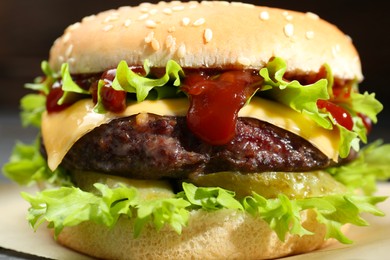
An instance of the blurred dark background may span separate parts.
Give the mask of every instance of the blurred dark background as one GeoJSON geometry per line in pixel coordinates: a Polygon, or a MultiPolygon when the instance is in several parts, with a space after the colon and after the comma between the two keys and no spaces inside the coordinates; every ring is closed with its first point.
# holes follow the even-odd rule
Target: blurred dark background
{"type": "MultiPolygon", "coordinates": [[[[32,81],[36,76],[40,75],[40,62],[48,57],[48,51],[54,40],[62,34],[67,25],[78,21],[83,17],[100,11],[125,5],[135,5],[142,1],[108,0],[33,0],[0,0],[0,115],[17,115],[19,107],[19,98],[28,92],[23,87],[24,83],[32,81]]],[[[365,80],[360,86],[362,90],[368,89],[372,92],[376,92],[377,96],[385,106],[385,110],[379,115],[379,123],[371,135],[371,139],[380,137],[390,142],[386,131],[390,131],[390,106],[386,106],[390,98],[390,85],[388,81],[390,54],[390,19],[386,2],[377,0],[371,1],[336,0],[284,0],[252,1],[248,2],[306,12],[310,11],[335,24],[343,31],[351,37],[361,55],[365,80]]],[[[9,121],[2,120],[0,124],[5,124],[9,121]]]]}

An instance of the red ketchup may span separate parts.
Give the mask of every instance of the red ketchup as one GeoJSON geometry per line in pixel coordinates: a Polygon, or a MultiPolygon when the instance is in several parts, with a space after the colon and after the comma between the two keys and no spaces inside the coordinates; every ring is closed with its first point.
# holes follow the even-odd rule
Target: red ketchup
{"type": "Polygon", "coordinates": [[[187,73],[182,90],[189,95],[190,103],[190,107],[187,116],[187,124],[190,130],[198,137],[204,141],[212,145],[223,145],[232,140],[236,132],[236,124],[239,110],[243,107],[248,98],[252,95],[255,90],[254,83],[262,81],[260,76],[254,74],[253,71],[231,71],[225,72],[219,75],[208,75],[205,73],[196,71],[193,73],[187,73]]]}
{"type": "Polygon", "coordinates": [[[105,109],[112,112],[117,113],[122,112],[126,107],[126,95],[127,95],[125,91],[119,91],[112,88],[112,83],[116,75],[116,69],[110,69],[103,73],[102,77],[100,78],[104,81],[104,85],[101,89],[100,95],[101,97],[101,101],[105,109]]]}
{"type": "Polygon", "coordinates": [[[353,127],[354,124],[351,115],[342,107],[330,101],[326,100],[318,100],[317,103],[317,107],[320,109],[324,109],[330,113],[333,117],[336,122],[347,129],[351,131],[353,127]]]}
{"type": "MultiPolygon", "coordinates": [[[[101,78],[104,82],[103,86],[100,93],[102,103],[105,109],[112,112],[117,113],[123,112],[126,108],[127,104],[126,105],[127,92],[120,90],[116,90],[112,88],[112,83],[116,75],[116,69],[111,69],[104,72],[101,78]]],[[[142,66],[133,66],[129,68],[134,72],[141,75],[145,76],[145,72],[142,66]]],[[[97,100],[97,83],[91,85],[93,99],[96,104],[97,100]]]]}
{"type": "Polygon", "coordinates": [[[48,113],[57,112],[61,111],[70,106],[72,104],[66,103],[59,105],[58,102],[61,98],[63,96],[64,92],[62,89],[62,85],[60,81],[56,81],[51,87],[49,94],[47,95],[46,104],[46,111],[47,109],[48,113]]]}

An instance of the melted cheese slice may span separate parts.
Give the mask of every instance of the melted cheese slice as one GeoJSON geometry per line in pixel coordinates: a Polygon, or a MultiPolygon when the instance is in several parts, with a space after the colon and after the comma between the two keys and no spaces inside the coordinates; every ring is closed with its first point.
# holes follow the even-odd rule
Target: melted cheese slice
{"type": "MultiPolygon", "coordinates": [[[[185,116],[189,107],[189,101],[186,99],[174,99],[151,101],[145,101],[138,103],[133,103],[128,106],[124,112],[119,114],[111,113],[100,114],[93,111],[94,105],[92,100],[86,99],[77,102],[70,107],[63,111],[56,113],[49,114],[45,112],[42,119],[42,137],[47,151],[49,168],[52,170],[56,169],[74,143],[91,130],[116,118],[134,115],[140,113],[151,113],[159,115],[176,116],[185,116]]],[[[327,156],[335,161],[338,159],[339,135],[337,130],[327,130],[319,126],[310,119],[301,114],[278,103],[256,97],[253,97],[250,103],[241,109],[239,113],[239,117],[246,117],[255,118],[269,123],[294,133],[302,137],[310,142],[327,156]]]]}

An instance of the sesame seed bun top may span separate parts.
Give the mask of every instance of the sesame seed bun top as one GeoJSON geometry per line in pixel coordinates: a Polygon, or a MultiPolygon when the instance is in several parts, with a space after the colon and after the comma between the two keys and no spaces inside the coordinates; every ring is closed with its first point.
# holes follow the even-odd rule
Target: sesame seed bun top
{"type": "Polygon", "coordinates": [[[54,44],[51,50],[49,62],[53,69],[58,71],[63,62],[68,62],[71,73],[84,73],[101,72],[109,68],[116,67],[121,60],[126,60],[128,64],[139,65],[147,58],[153,67],[165,67],[168,60],[173,59],[183,67],[202,68],[248,68],[261,69],[273,56],[279,56],[287,62],[289,72],[304,74],[318,71],[324,63],[329,64],[336,78],[362,80],[361,64],[358,54],[350,39],[335,26],[321,19],[313,13],[301,13],[293,11],[266,7],[260,7],[242,3],[212,2],[186,2],[173,1],[168,3],[162,2],[155,4],[145,3],[135,7],[123,7],[86,17],[82,21],[69,26],[64,33],[54,44]]]}

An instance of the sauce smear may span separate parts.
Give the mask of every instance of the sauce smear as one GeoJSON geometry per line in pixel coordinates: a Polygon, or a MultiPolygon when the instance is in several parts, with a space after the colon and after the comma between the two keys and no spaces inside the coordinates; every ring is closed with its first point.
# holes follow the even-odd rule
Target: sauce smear
{"type": "Polygon", "coordinates": [[[189,95],[190,103],[190,107],[187,116],[187,124],[190,130],[198,137],[204,141],[212,145],[223,145],[232,140],[236,132],[236,124],[239,110],[243,107],[247,100],[254,92],[259,84],[263,79],[252,71],[229,71],[216,75],[196,72],[187,74],[182,90],[189,95]]]}
{"type": "Polygon", "coordinates": [[[328,111],[333,117],[336,122],[347,129],[351,131],[353,127],[354,124],[351,115],[343,108],[342,107],[327,100],[318,100],[317,103],[317,107],[320,109],[324,109],[328,111]]]}

